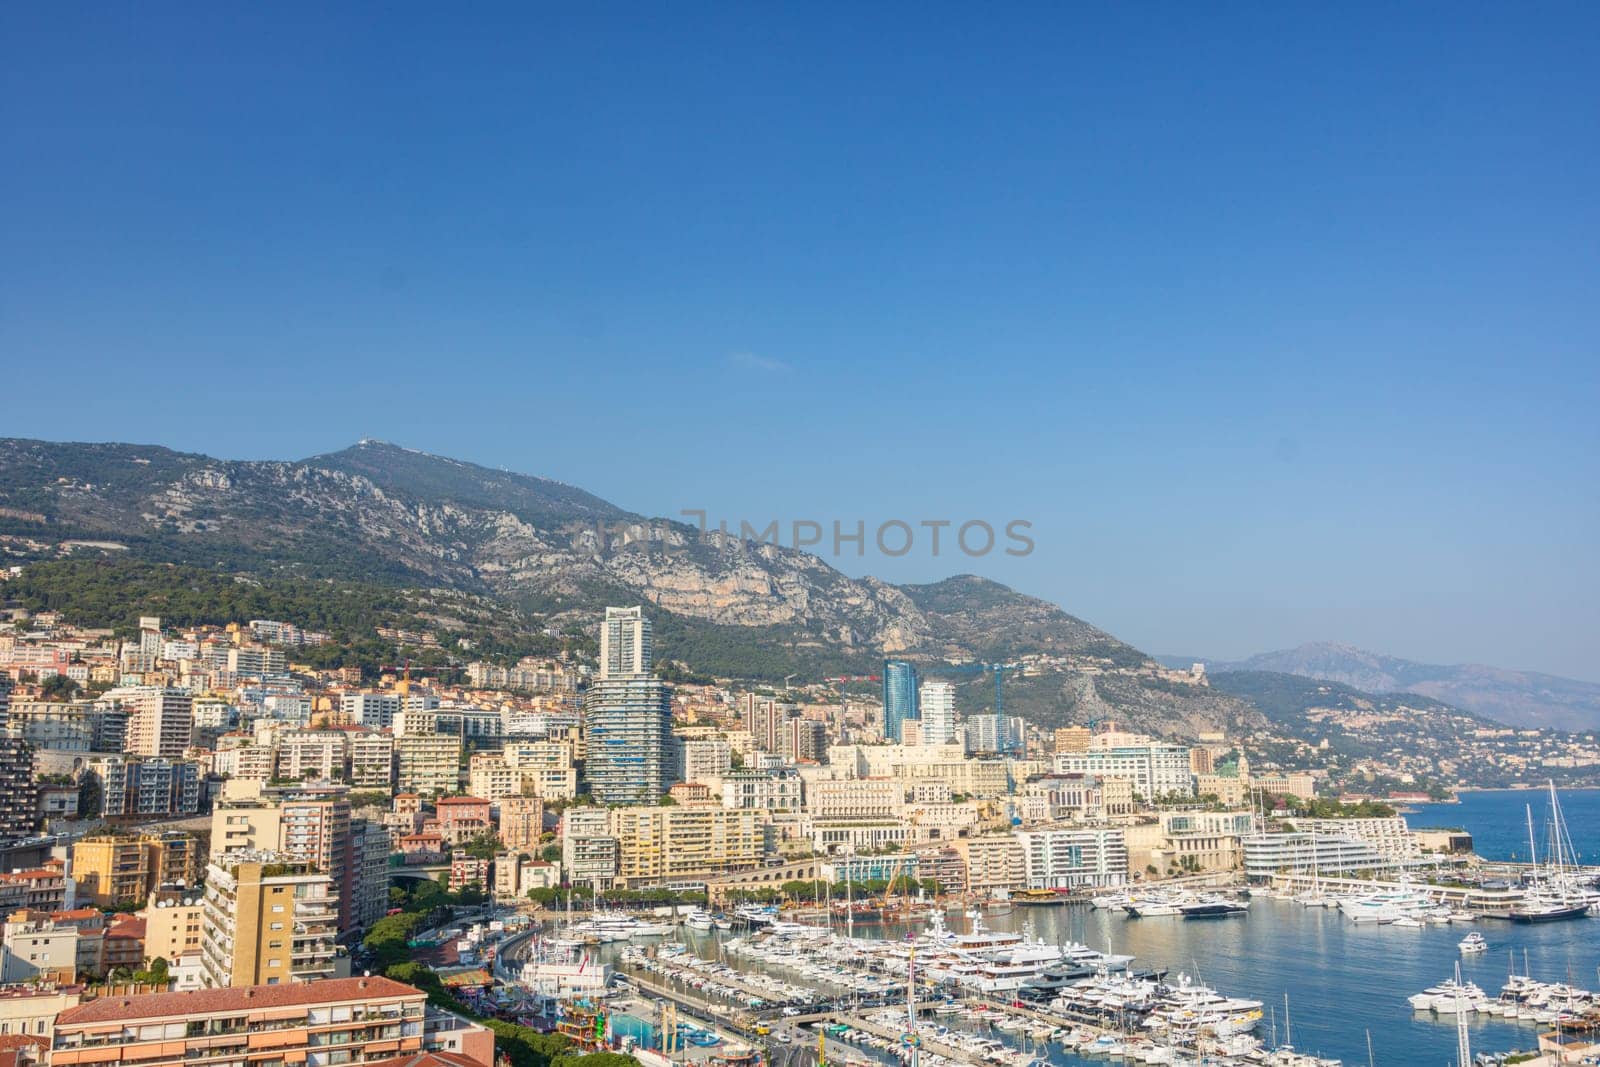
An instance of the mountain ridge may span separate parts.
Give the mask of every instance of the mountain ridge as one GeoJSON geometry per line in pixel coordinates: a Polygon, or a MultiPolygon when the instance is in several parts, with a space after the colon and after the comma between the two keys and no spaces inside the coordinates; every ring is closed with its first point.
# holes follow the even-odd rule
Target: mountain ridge
{"type": "MultiPolygon", "coordinates": [[[[1205,661],[1211,672],[1271,672],[1335,682],[1374,694],[1412,692],[1509,725],[1575,730],[1600,728],[1600,684],[1531,671],[1522,671],[1472,663],[1447,665],[1422,663],[1337,642],[1321,641],[1254,655],[1241,661],[1205,661]]],[[[1189,657],[1157,656],[1158,661],[1169,664],[1192,662],[1189,657]]]]}
{"type": "Polygon", "coordinates": [[[50,558],[85,550],[120,552],[132,558],[245,571],[444,588],[495,599],[562,624],[590,624],[596,608],[623,599],[643,601],[660,613],[663,633],[731,675],[755,662],[766,677],[784,677],[784,665],[856,673],[860,664],[888,655],[934,662],[1032,654],[1050,659],[1063,684],[1025,686],[1017,710],[1048,721],[1110,712],[1142,728],[1195,730],[1258,719],[1244,703],[1201,690],[1174,692],[1093,678],[1079,668],[1089,663],[1155,667],[1147,655],[1058,607],[971,574],[904,588],[873,577],[852,580],[815,555],[768,542],[750,541],[634,513],[558,480],[493,469],[376,440],[301,460],[227,460],[155,446],[0,439],[0,547],[14,558],[50,558]],[[83,541],[121,547],[88,549],[83,541]]]}

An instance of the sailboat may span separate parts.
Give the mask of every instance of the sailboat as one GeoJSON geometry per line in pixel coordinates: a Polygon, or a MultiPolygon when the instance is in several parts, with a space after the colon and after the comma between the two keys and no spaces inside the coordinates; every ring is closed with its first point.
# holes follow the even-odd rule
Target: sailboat
{"type": "Polygon", "coordinates": [[[1596,900],[1592,894],[1579,889],[1567,867],[1567,860],[1573,851],[1559,803],[1553,780],[1549,784],[1551,811],[1549,873],[1544,878],[1539,877],[1531,805],[1526,806],[1530,847],[1530,863],[1535,873],[1533,884],[1522,903],[1510,911],[1509,918],[1516,923],[1539,923],[1584,917],[1596,900]]]}

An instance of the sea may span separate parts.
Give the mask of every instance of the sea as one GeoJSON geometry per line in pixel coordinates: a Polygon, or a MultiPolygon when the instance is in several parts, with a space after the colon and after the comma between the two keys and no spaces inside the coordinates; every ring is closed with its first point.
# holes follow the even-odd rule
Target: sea
{"type": "MultiPolygon", "coordinates": [[[[1229,995],[1260,999],[1269,1014],[1258,1033],[1304,1051],[1341,1059],[1347,1067],[1367,1066],[1370,1034],[1372,1067],[1428,1067],[1455,1063],[1455,1021],[1412,1012],[1406,998],[1451,976],[1455,965],[1487,992],[1497,994],[1512,966],[1540,978],[1600,990],[1600,919],[1588,918],[1553,924],[1526,926],[1491,920],[1414,929],[1352,923],[1335,909],[1310,909],[1288,901],[1254,898],[1247,918],[1190,922],[1177,917],[1139,918],[1077,906],[1019,907],[986,920],[992,927],[1017,930],[1030,923],[1035,936],[1053,942],[1071,938],[1103,950],[1137,955],[1140,965],[1167,967],[1173,977],[1185,973],[1229,995]],[[1456,946],[1469,929],[1478,929],[1489,941],[1489,952],[1465,957],[1456,946]]],[[[1409,819],[1413,826],[1450,826],[1470,830],[1481,854],[1492,859],[1524,859],[1527,852],[1527,804],[1532,804],[1541,844],[1548,797],[1528,790],[1465,793],[1460,803],[1427,805],[1409,819]]],[[[1600,858],[1600,790],[1563,791],[1559,796],[1574,846],[1583,855],[1600,858]]],[[[1535,1047],[1537,1030],[1531,1025],[1474,1017],[1469,1026],[1473,1052],[1501,1052],[1535,1047]]],[[[903,937],[912,931],[906,926],[857,924],[857,936],[903,937]]],[[[1062,1067],[1106,1062],[1079,1058],[1056,1048],[1049,1058],[1062,1067]]],[[[965,920],[955,913],[947,918],[953,929],[965,928],[965,920]]]]}

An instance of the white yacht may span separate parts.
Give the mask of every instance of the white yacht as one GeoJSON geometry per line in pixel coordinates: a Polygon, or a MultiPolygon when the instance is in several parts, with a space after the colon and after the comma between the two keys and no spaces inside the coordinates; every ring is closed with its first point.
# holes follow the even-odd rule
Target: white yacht
{"type": "Polygon", "coordinates": [[[1477,953],[1487,951],[1488,947],[1487,941],[1480,932],[1473,931],[1458,943],[1459,950],[1464,953],[1477,953]]]}

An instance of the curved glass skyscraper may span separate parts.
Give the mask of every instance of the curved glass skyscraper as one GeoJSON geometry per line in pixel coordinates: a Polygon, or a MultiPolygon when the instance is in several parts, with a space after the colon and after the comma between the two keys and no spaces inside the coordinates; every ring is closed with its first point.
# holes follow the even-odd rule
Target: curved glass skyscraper
{"type": "Polygon", "coordinates": [[[902,724],[906,719],[916,720],[920,718],[918,699],[918,678],[916,669],[911,663],[897,660],[885,661],[882,675],[883,693],[884,734],[887,740],[898,743],[902,741],[903,733],[902,724]]]}

